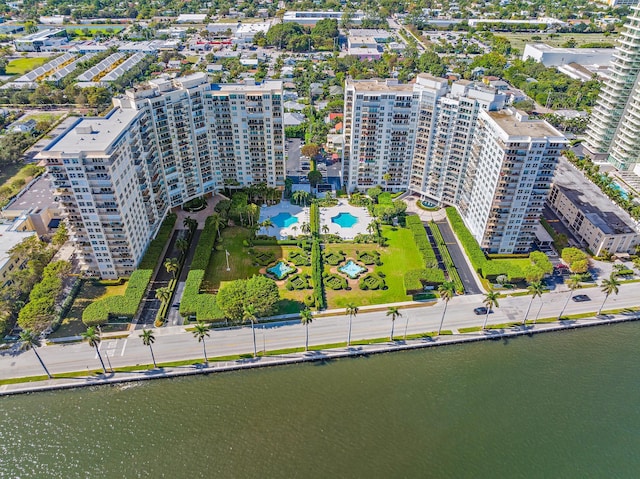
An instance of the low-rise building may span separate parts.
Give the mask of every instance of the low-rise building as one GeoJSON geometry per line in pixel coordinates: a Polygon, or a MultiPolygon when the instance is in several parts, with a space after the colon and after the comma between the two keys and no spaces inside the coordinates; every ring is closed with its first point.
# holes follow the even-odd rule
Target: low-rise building
{"type": "MultiPolygon", "coordinates": [[[[319,21],[325,19],[334,19],[339,22],[342,20],[344,13],[339,11],[290,11],[285,13],[282,19],[283,23],[297,23],[306,26],[314,26],[319,21]]],[[[350,15],[350,23],[355,24],[361,24],[364,17],[364,12],[352,12],[350,15]]]]}
{"type": "Polygon", "coordinates": [[[566,65],[573,63],[581,65],[608,65],[613,59],[614,48],[567,48],[553,47],[544,43],[537,43],[533,44],[526,44],[523,54],[523,61],[531,58],[547,67],[554,67],[566,65]]]}
{"type": "Polygon", "coordinates": [[[33,231],[21,231],[17,228],[20,223],[6,221],[0,223],[0,288],[8,285],[10,273],[17,269],[23,269],[30,258],[18,257],[12,257],[9,252],[13,248],[29,237],[36,233],[33,231]]]}
{"type": "Polygon", "coordinates": [[[578,240],[582,241],[587,248],[595,255],[600,255],[605,249],[611,253],[633,253],[636,245],[640,244],[640,234],[636,222],[624,211],[615,204],[595,185],[565,159],[563,157],[558,165],[549,197],[547,201],[552,210],[559,216],[578,240]]]}
{"type": "Polygon", "coordinates": [[[57,49],[68,43],[68,37],[65,29],[60,28],[58,29],[50,29],[42,30],[32,34],[14,40],[14,44],[16,51],[29,52],[49,51],[57,49]]]}

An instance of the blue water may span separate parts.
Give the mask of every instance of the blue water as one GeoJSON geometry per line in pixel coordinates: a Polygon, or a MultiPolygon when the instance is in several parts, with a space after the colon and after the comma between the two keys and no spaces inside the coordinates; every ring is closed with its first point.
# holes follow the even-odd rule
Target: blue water
{"type": "Polygon", "coordinates": [[[353,279],[359,276],[363,272],[367,269],[356,264],[353,260],[349,260],[345,265],[338,268],[338,271],[342,272],[346,274],[353,279]]]}
{"type": "Polygon", "coordinates": [[[357,217],[347,212],[341,212],[336,216],[331,218],[331,222],[339,225],[344,228],[349,228],[356,224],[358,221],[357,217]]]}
{"type": "Polygon", "coordinates": [[[275,276],[279,279],[282,279],[295,270],[295,268],[291,267],[286,263],[280,260],[277,264],[272,267],[267,269],[267,271],[275,276]]]}
{"type": "Polygon", "coordinates": [[[618,192],[623,199],[628,200],[629,196],[627,192],[619,183],[615,182],[612,183],[612,188],[618,192]]]}
{"type": "Polygon", "coordinates": [[[422,205],[428,208],[434,208],[436,206],[435,204],[428,201],[421,201],[422,205]]]}
{"type": "Polygon", "coordinates": [[[282,212],[270,218],[270,219],[273,224],[279,228],[288,227],[298,222],[298,218],[293,216],[290,213],[282,212]]]}

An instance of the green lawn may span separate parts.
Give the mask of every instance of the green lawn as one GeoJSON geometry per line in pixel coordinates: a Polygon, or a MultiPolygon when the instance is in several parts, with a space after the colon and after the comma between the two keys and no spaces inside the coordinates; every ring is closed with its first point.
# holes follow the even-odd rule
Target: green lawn
{"type": "Polygon", "coordinates": [[[34,164],[29,164],[21,167],[21,164],[13,164],[2,168],[0,171],[0,188],[5,189],[5,187],[11,190],[0,194],[0,208],[4,207],[9,202],[9,197],[16,194],[39,173],[44,171],[44,167],[39,167],[34,164]],[[12,175],[7,178],[6,175],[12,175]]]}
{"type": "MultiPolygon", "coordinates": [[[[75,336],[86,330],[86,326],[82,322],[82,313],[88,304],[100,299],[110,296],[123,295],[126,289],[127,285],[126,281],[119,285],[113,285],[97,280],[89,280],[84,282],[67,316],[62,322],[58,330],[51,334],[52,338],[75,336]]],[[[107,325],[102,328],[104,332],[123,329],[111,325],[107,325]]]]}
{"type": "Polygon", "coordinates": [[[22,58],[11,60],[7,65],[6,70],[6,74],[9,75],[15,74],[18,75],[22,75],[46,63],[54,57],[36,57],[34,58],[22,58]]]}
{"type": "Polygon", "coordinates": [[[388,246],[383,248],[375,244],[355,244],[345,243],[326,245],[326,251],[344,251],[348,258],[357,258],[355,251],[377,251],[381,253],[382,266],[372,266],[375,272],[381,272],[385,274],[385,280],[388,290],[361,291],[358,286],[350,291],[335,291],[327,289],[326,294],[329,308],[342,308],[351,301],[359,306],[394,302],[409,301],[413,298],[405,294],[404,285],[404,273],[408,270],[419,268],[421,263],[420,253],[415,245],[412,234],[409,230],[402,228],[393,228],[386,225],[383,229],[383,235],[388,238],[388,246]]]}
{"type": "Polygon", "coordinates": [[[114,32],[118,32],[122,31],[125,27],[121,25],[111,25],[101,24],[99,25],[83,25],[67,26],[63,27],[67,30],[80,31],[86,29],[90,32],[95,33],[104,33],[109,29],[114,32]]]}
{"type": "MultiPolygon", "coordinates": [[[[377,251],[381,254],[382,266],[369,266],[375,272],[383,272],[388,289],[363,291],[354,283],[351,291],[337,291],[326,289],[328,308],[341,308],[351,301],[359,306],[406,301],[410,301],[412,297],[406,295],[404,289],[404,274],[407,270],[419,268],[421,263],[420,254],[414,242],[411,232],[407,229],[385,226],[382,233],[389,239],[387,248],[373,244],[338,243],[325,245],[325,251],[345,251],[347,258],[357,258],[356,251],[377,251]]],[[[259,273],[263,266],[255,266],[248,247],[243,246],[243,241],[247,239],[250,233],[247,229],[239,227],[231,227],[223,230],[221,243],[212,256],[205,275],[205,282],[207,289],[216,290],[223,286],[225,282],[247,278],[259,273]],[[226,271],[225,249],[229,252],[230,271],[226,271]]],[[[284,288],[285,281],[280,282],[282,301],[278,309],[279,314],[299,311],[303,306],[302,301],[312,290],[288,291],[284,288]]],[[[271,251],[277,260],[286,259],[291,251],[300,250],[295,246],[255,246],[255,251],[271,251]]],[[[298,267],[301,272],[311,274],[311,267],[298,267]]],[[[325,271],[329,271],[331,267],[325,264],[325,271]]]]}
{"type": "Polygon", "coordinates": [[[555,34],[553,38],[548,34],[532,33],[505,33],[501,32],[495,34],[507,38],[511,43],[512,47],[517,49],[522,53],[524,50],[526,43],[546,43],[553,47],[560,47],[567,41],[571,39],[575,40],[577,47],[586,43],[604,42],[609,43],[614,43],[617,35],[613,34],[609,36],[605,36],[601,33],[579,34],[581,33],[565,33],[555,34]],[[531,36],[539,36],[542,40],[532,40],[531,36]]]}
{"type": "Polygon", "coordinates": [[[20,120],[25,121],[31,119],[35,120],[37,122],[44,121],[48,122],[52,124],[56,122],[60,118],[65,114],[63,113],[52,113],[43,112],[39,113],[30,113],[20,120]]]}

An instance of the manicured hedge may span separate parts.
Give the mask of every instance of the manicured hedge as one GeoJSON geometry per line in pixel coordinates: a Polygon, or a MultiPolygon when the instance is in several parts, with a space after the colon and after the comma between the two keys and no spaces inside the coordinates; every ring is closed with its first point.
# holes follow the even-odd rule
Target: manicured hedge
{"type": "Polygon", "coordinates": [[[424,291],[424,284],[431,285],[435,285],[443,283],[445,280],[443,271],[438,268],[428,268],[430,269],[411,270],[407,271],[404,276],[404,282],[405,290],[407,295],[411,295],[424,291]]]}
{"type": "Polygon", "coordinates": [[[448,249],[437,224],[433,221],[428,225],[431,231],[443,262],[445,265],[449,279],[454,285],[456,293],[464,294],[464,287],[448,249]]]}
{"type": "Polygon", "coordinates": [[[318,204],[316,202],[312,202],[310,209],[310,227],[312,235],[317,237],[320,232],[320,213],[318,204]]]}
{"type": "Polygon", "coordinates": [[[413,233],[414,241],[422,256],[424,262],[424,266],[428,268],[432,267],[432,265],[436,263],[436,256],[427,236],[426,231],[422,222],[418,216],[406,216],[406,227],[413,233]]]}
{"type": "Polygon", "coordinates": [[[308,274],[302,273],[291,275],[287,282],[285,286],[287,290],[291,291],[292,290],[300,290],[309,289],[310,285],[309,281],[311,277],[308,274]]]}
{"type": "Polygon", "coordinates": [[[483,268],[487,262],[485,255],[478,243],[471,233],[467,228],[455,207],[447,207],[446,212],[447,216],[454,231],[461,243],[474,269],[479,273],[483,273],[483,268]]]}
{"type": "Polygon", "coordinates": [[[312,272],[313,292],[315,300],[315,305],[318,310],[326,308],[326,303],[324,294],[323,273],[322,253],[321,252],[319,240],[315,239],[312,244],[311,254],[312,272]]]}
{"type": "Polygon", "coordinates": [[[132,318],[134,317],[143,298],[150,281],[153,274],[153,270],[149,269],[137,270],[133,272],[130,278],[124,295],[118,296],[111,296],[90,304],[87,307],[83,312],[82,319],[87,326],[93,326],[106,323],[112,317],[123,317],[132,318]]]}
{"type": "Polygon", "coordinates": [[[200,293],[200,287],[205,274],[205,270],[191,270],[188,275],[186,280],[180,305],[180,314],[184,317],[195,316],[196,321],[224,321],[224,314],[217,305],[214,294],[200,293]]]}
{"type": "Polygon", "coordinates": [[[386,283],[383,278],[378,275],[374,273],[370,273],[365,276],[359,280],[359,286],[361,290],[372,290],[387,289],[386,283]]]}
{"type": "Polygon", "coordinates": [[[324,255],[324,259],[328,264],[332,266],[336,266],[341,263],[345,259],[345,255],[339,252],[326,252],[324,255]]]}
{"type": "Polygon", "coordinates": [[[189,270],[205,270],[207,267],[210,259],[211,253],[215,245],[217,232],[216,224],[213,217],[208,217],[205,222],[205,225],[201,233],[194,252],[194,256],[189,270]]]}
{"type": "Polygon", "coordinates": [[[292,262],[295,266],[310,266],[310,258],[308,254],[304,251],[291,251],[288,256],[288,260],[292,262]]]}
{"type": "Polygon", "coordinates": [[[325,285],[330,289],[335,290],[340,290],[345,289],[349,286],[347,280],[343,277],[339,275],[335,274],[330,274],[324,277],[324,281],[325,285]]]}
{"type": "Polygon", "coordinates": [[[486,261],[482,269],[482,276],[487,279],[494,280],[501,275],[506,275],[511,282],[516,282],[524,279],[524,273],[521,267],[517,264],[512,263],[508,260],[498,260],[494,261],[486,261]]]}
{"type": "Polygon", "coordinates": [[[161,256],[165,246],[169,239],[177,218],[176,214],[170,212],[166,217],[159,229],[155,239],[151,241],[147,249],[143,258],[138,266],[138,269],[149,269],[154,270],[161,258],[161,256]]]}
{"type": "Polygon", "coordinates": [[[181,300],[179,312],[184,317],[195,316],[197,321],[219,321],[224,320],[224,315],[216,303],[214,294],[200,293],[201,284],[204,278],[206,269],[209,263],[211,255],[215,245],[217,231],[212,217],[208,217],[205,223],[205,226],[200,236],[186,281],[181,300]]]}

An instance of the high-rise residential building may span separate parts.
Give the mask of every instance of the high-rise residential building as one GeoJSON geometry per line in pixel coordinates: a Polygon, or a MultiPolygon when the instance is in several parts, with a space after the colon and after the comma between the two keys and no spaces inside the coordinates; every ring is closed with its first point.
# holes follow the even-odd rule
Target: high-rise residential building
{"type": "Polygon", "coordinates": [[[347,191],[364,190],[376,185],[382,185],[395,190],[406,189],[408,182],[414,147],[419,104],[417,100],[418,95],[412,84],[401,84],[396,80],[354,80],[348,79],[345,84],[344,142],[343,151],[343,183],[347,191]]]}
{"type": "Polygon", "coordinates": [[[498,110],[504,108],[506,97],[504,93],[464,80],[453,83],[449,91],[446,87],[446,80],[432,78],[423,80],[420,90],[420,105],[418,123],[418,129],[410,180],[409,189],[421,195],[424,200],[439,205],[457,205],[460,201],[460,195],[469,157],[469,153],[478,115],[481,110],[498,110]],[[437,88],[430,88],[429,83],[436,84],[437,88]],[[430,89],[432,94],[428,95],[430,89]]]}
{"type": "Polygon", "coordinates": [[[260,183],[276,188],[284,184],[284,134],[281,81],[269,81],[259,84],[209,84],[204,73],[173,80],[155,80],[127,92],[125,96],[113,100],[115,107],[106,117],[80,118],[39,154],[47,163],[57,195],[68,219],[72,237],[77,241],[81,265],[88,273],[106,278],[113,278],[130,274],[140,261],[148,244],[169,209],[225,186],[237,187],[260,183]]]}
{"type": "Polygon", "coordinates": [[[535,228],[544,207],[559,157],[566,144],[566,138],[545,121],[529,119],[526,114],[513,109],[496,111],[480,110],[473,139],[460,202],[458,206],[462,217],[481,247],[489,253],[523,253],[529,251],[535,236],[535,228]]]}
{"type": "Polygon", "coordinates": [[[638,74],[640,70],[640,8],[634,5],[632,15],[629,16],[625,28],[621,33],[610,69],[610,76],[605,80],[595,107],[593,108],[590,122],[586,134],[586,148],[595,159],[605,159],[618,168],[627,170],[638,161],[638,150],[640,146],[640,88],[638,84],[638,74]]]}

